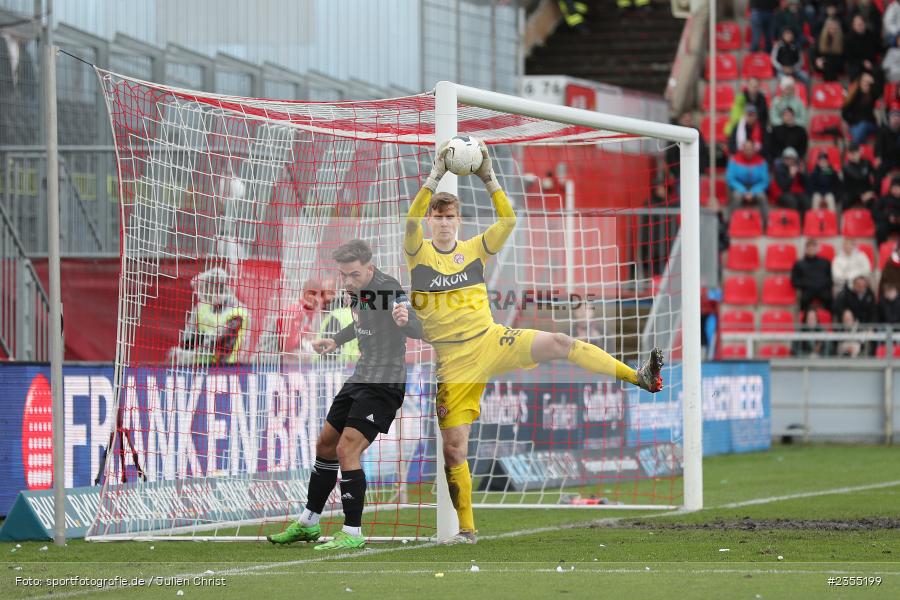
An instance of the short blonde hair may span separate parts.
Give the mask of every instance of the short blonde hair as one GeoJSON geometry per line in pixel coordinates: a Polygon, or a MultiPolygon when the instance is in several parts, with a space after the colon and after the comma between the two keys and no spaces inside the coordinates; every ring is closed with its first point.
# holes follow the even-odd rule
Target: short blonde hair
{"type": "Polygon", "coordinates": [[[461,211],[459,199],[454,195],[448,192],[440,192],[432,196],[429,206],[429,215],[437,211],[442,211],[448,208],[455,208],[459,216],[461,216],[461,211]]]}

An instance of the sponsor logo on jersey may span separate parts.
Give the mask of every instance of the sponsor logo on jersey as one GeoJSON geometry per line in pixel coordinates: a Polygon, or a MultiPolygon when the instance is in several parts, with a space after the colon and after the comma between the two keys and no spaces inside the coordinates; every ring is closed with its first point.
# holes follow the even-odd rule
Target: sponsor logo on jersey
{"type": "Polygon", "coordinates": [[[367,416],[366,419],[367,420],[374,423],[374,413],[367,416]]]}
{"type": "Polygon", "coordinates": [[[448,408],[443,404],[439,404],[437,407],[437,415],[439,419],[442,419],[446,417],[448,413],[448,408]]]}
{"type": "Polygon", "coordinates": [[[351,493],[344,493],[341,497],[342,500],[352,500],[354,499],[351,493]]]}
{"type": "Polygon", "coordinates": [[[457,264],[463,264],[465,259],[463,254],[461,253],[455,253],[453,257],[453,261],[457,264]]]}

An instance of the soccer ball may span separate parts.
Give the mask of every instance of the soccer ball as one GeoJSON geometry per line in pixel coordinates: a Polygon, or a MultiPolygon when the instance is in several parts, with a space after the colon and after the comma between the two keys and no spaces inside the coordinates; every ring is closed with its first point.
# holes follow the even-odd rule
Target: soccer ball
{"type": "Polygon", "coordinates": [[[478,139],[471,136],[455,136],[450,140],[444,160],[447,170],[459,176],[463,176],[471,174],[478,170],[482,163],[483,159],[478,139]]]}

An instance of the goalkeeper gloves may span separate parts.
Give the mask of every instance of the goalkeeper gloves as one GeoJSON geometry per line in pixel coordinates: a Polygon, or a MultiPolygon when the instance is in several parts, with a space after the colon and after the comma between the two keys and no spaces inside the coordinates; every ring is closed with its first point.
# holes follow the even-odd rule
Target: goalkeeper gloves
{"type": "Polygon", "coordinates": [[[447,171],[444,160],[446,155],[449,143],[449,140],[445,141],[439,146],[435,156],[433,167],[423,187],[427,188],[433,193],[435,192],[441,179],[447,171]]]}
{"type": "Polygon", "coordinates": [[[487,191],[492,197],[495,192],[500,190],[501,188],[492,167],[492,162],[486,145],[483,140],[479,140],[479,146],[483,157],[481,165],[475,173],[484,183],[487,191]]]}

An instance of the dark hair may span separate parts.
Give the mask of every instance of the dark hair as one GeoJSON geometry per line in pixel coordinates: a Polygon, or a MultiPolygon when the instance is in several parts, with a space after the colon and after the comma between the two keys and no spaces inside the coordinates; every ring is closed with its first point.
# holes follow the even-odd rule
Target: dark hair
{"type": "Polygon", "coordinates": [[[436,211],[442,211],[447,208],[454,206],[461,217],[461,211],[459,199],[454,195],[448,192],[439,192],[432,197],[429,206],[429,214],[430,214],[436,211]]]}
{"type": "Polygon", "coordinates": [[[341,245],[333,252],[332,257],[337,263],[350,263],[358,260],[362,264],[366,264],[372,259],[372,251],[368,244],[362,240],[358,239],[354,239],[341,245]]]}

